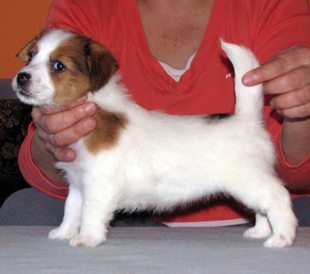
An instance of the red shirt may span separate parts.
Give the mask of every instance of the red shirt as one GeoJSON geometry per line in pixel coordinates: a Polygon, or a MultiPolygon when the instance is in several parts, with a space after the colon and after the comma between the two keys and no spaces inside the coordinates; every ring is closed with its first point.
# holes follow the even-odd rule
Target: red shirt
{"type": "MultiPolygon", "coordinates": [[[[220,47],[219,39],[222,38],[228,42],[244,45],[253,51],[261,63],[266,61],[272,56],[283,49],[297,45],[302,45],[310,47],[310,12],[307,0],[262,0],[258,1],[246,0],[215,0],[207,30],[199,49],[191,64],[190,69],[184,73],[179,82],[175,82],[164,70],[157,60],[150,52],[135,0],[89,0],[85,1],[71,0],[55,0],[51,6],[45,28],[66,28],[82,34],[102,43],[112,50],[120,65],[120,73],[134,100],[143,107],[150,110],[163,110],[169,114],[188,115],[223,113],[233,113],[235,101],[234,94],[234,85],[231,66],[220,47]]],[[[305,184],[310,182],[310,157],[298,165],[293,166],[285,162],[281,147],[281,123],[282,119],[268,104],[268,98],[266,98],[265,114],[267,127],[271,134],[278,153],[277,172],[285,181],[288,186],[292,185],[296,186],[305,184]]],[[[20,168],[24,176],[30,184],[53,196],[60,198],[65,198],[67,194],[67,188],[57,188],[43,176],[31,160],[30,150],[31,140],[35,129],[32,124],[29,129],[29,133],[20,152],[20,168]]],[[[173,221],[184,222],[220,220],[240,218],[240,214],[225,205],[219,205],[176,217],[173,221]]]]}

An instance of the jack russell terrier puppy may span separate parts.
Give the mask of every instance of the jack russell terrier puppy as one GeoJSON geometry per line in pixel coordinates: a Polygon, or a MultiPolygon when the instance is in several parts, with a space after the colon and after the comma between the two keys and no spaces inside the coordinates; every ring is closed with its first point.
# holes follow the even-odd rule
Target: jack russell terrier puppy
{"type": "Polygon", "coordinates": [[[69,187],[69,194],[66,202],[64,218],[61,225],[49,233],[49,239],[69,239],[71,246],[94,247],[106,242],[109,223],[112,219],[115,211],[122,210],[128,211],[147,210],[161,211],[202,199],[216,193],[226,193],[256,212],[256,225],[245,232],[244,236],[250,238],[268,238],[263,245],[267,247],[286,247],[294,244],[297,222],[291,207],[290,195],[274,172],[275,155],[274,148],[269,135],[264,126],[262,110],[263,106],[262,86],[245,87],[240,80],[246,72],[257,67],[259,63],[249,49],[221,41],[222,47],[233,64],[235,71],[235,87],[236,99],[235,114],[221,119],[216,119],[206,116],[175,116],[153,111],[147,111],[132,101],[116,72],[118,68],[118,64],[111,52],[106,47],[83,36],[66,30],[53,30],[44,32],[19,52],[18,57],[28,63],[16,76],[13,81],[13,88],[22,102],[35,106],[64,105],[87,94],[88,100],[98,105],[98,111],[94,116],[98,122],[96,129],[89,134],[70,146],[77,152],[77,159],[71,163],[57,162],[56,167],[64,171],[69,187]]]}

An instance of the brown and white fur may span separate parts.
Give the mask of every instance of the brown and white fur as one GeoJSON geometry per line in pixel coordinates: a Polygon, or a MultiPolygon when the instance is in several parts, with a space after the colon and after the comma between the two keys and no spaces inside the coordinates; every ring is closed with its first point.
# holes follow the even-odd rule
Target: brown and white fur
{"type": "Polygon", "coordinates": [[[174,116],[143,109],[132,101],[116,73],[118,66],[116,60],[107,48],[87,38],[65,30],[50,30],[42,34],[23,49],[19,54],[20,58],[29,62],[13,80],[13,87],[22,102],[36,106],[65,104],[87,94],[88,100],[96,103],[99,109],[95,116],[99,123],[95,130],[70,146],[77,152],[76,161],[69,163],[57,162],[57,167],[65,172],[69,185],[69,195],[66,202],[64,219],[61,225],[49,233],[50,239],[70,239],[70,245],[94,247],[106,241],[108,226],[116,210],[122,209],[128,211],[149,209],[157,211],[165,210],[219,193],[225,193],[232,196],[256,212],[256,225],[245,232],[244,236],[251,238],[268,238],[263,245],[267,247],[282,247],[291,246],[294,242],[297,221],[291,208],[290,196],[274,172],[275,152],[269,135],[264,127],[262,111],[263,103],[262,86],[246,87],[242,85],[241,78],[244,73],[258,66],[257,60],[249,50],[235,45],[222,42],[222,47],[234,65],[235,71],[236,106],[235,114],[223,119],[214,120],[205,116],[174,116]]]}

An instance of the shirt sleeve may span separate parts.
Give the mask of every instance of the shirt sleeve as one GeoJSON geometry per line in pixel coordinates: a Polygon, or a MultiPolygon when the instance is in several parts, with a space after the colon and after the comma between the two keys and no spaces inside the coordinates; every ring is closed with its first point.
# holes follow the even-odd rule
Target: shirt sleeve
{"type": "Polygon", "coordinates": [[[30,185],[51,196],[61,199],[66,199],[68,192],[68,187],[58,187],[53,184],[43,175],[39,169],[35,164],[32,159],[31,152],[31,145],[32,141],[35,131],[35,127],[32,121],[28,128],[28,134],[25,139],[20,149],[18,161],[19,161],[19,167],[21,172],[23,176],[30,185]]]}
{"type": "Polygon", "coordinates": [[[277,157],[277,161],[275,167],[277,173],[282,180],[283,180],[286,187],[291,190],[301,190],[303,189],[310,190],[308,186],[310,182],[310,156],[300,163],[296,165],[292,165],[286,161],[282,146],[281,138],[282,130],[282,125],[283,117],[278,114],[278,113],[269,106],[265,106],[265,115],[267,128],[272,136],[273,142],[275,146],[277,157]]]}
{"type": "Polygon", "coordinates": [[[271,1],[261,1],[265,4],[260,5],[257,11],[252,11],[257,13],[256,16],[257,23],[255,27],[255,31],[252,31],[254,47],[254,51],[261,63],[265,62],[274,55],[284,49],[295,46],[305,46],[310,47],[310,8],[308,0],[275,0],[271,1]]]}
{"type": "MultiPolygon", "coordinates": [[[[258,15],[257,40],[255,44],[255,52],[262,63],[268,60],[269,58],[283,49],[298,45],[305,46],[310,48],[310,10],[308,0],[293,1],[293,0],[279,0],[275,1],[266,1],[266,5],[261,7],[260,14],[258,15]]],[[[265,111],[266,125],[272,136],[276,149],[277,157],[276,170],[278,174],[283,180],[285,185],[290,189],[302,189],[309,188],[310,180],[310,157],[309,157],[297,165],[292,165],[286,161],[281,142],[282,126],[283,118],[273,109],[269,106],[270,96],[266,101],[265,111]]]]}
{"type": "Polygon", "coordinates": [[[119,10],[118,9],[118,1],[102,0],[98,1],[94,0],[83,1],[77,0],[54,0],[50,6],[44,27],[45,29],[60,28],[67,29],[81,34],[105,45],[109,47],[116,32],[117,34],[119,10]]]}
{"type": "Polygon", "coordinates": [[[83,34],[90,37],[94,30],[93,27],[94,24],[90,24],[90,20],[88,18],[88,11],[90,7],[86,5],[91,1],[79,1],[69,0],[65,1],[59,0],[54,0],[50,6],[44,28],[46,29],[57,28],[62,28],[70,30],[79,33],[83,34]]]}

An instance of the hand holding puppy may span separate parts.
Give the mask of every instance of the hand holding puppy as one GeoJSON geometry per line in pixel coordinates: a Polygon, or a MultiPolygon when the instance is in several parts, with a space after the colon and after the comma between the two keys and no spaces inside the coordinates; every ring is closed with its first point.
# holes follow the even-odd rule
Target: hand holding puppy
{"type": "Polygon", "coordinates": [[[299,118],[305,118],[310,115],[310,48],[299,46],[283,50],[274,56],[259,68],[253,70],[245,75],[242,82],[246,85],[251,86],[263,83],[265,93],[269,94],[276,95],[271,102],[271,105],[283,116],[290,119],[299,118]]]}
{"type": "Polygon", "coordinates": [[[292,164],[298,164],[308,157],[310,153],[310,63],[310,48],[299,46],[286,49],[277,54],[259,68],[255,69],[248,73],[243,78],[243,83],[248,86],[252,86],[262,83],[264,84],[264,92],[268,94],[275,95],[270,104],[284,117],[282,136],[282,146],[287,161],[292,164]]]}
{"type": "Polygon", "coordinates": [[[96,126],[96,120],[91,116],[97,111],[97,106],[93,103],[86,103],[87,97],[83,97],[63,107],[33,107],[32,113],[32,117],[37,129],[32,144],[32,156],[34,161],[42,170],[42,172],[50,178],[54,179],[55,183],[61,184],[63,180],[58,176],[58,172],[54,172],[54,165],[56,161],[71,162],[75,160],[76,156],[76,152],[67,146],[75,142],[93,130],[96,126]],[[55,161],[47,161],[49,159],[53,158],[55,161]],[[48,162],[52,162],[52,164],[47,164],[48,162]]]}

